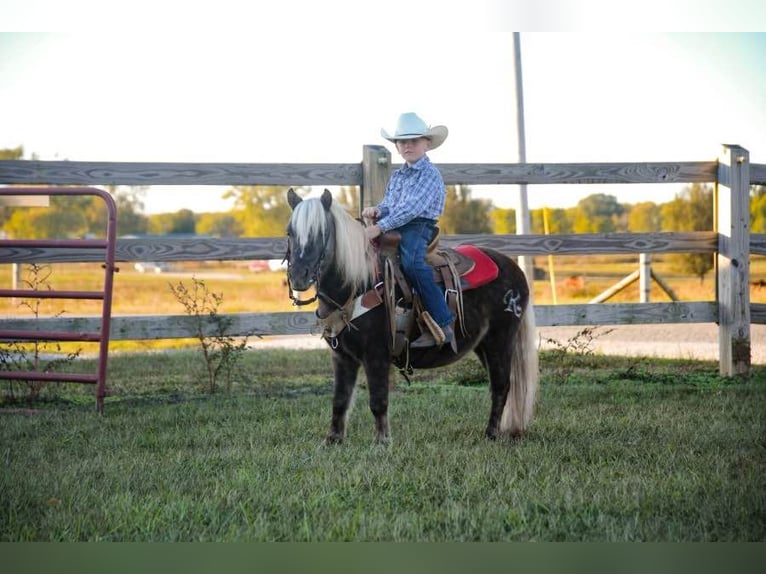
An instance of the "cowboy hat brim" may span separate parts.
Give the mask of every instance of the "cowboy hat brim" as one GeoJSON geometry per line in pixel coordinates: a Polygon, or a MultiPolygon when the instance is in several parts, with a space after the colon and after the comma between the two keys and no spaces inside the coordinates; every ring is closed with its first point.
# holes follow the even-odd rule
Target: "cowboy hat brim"
{"type": "Polygon", "coordinates": [[[399,140],[415,139],[421,137],[427,137],[431,142],[430,150],[433,150],[440,146],[446,139],[448,135],[448,127],[441,125],[429,127],[427,131],[420,133],[390,134],[385,129],[381,129],[381,136],[385,139],[394,143],[399,140]]]}
{"type": "Polygon", "coordinates": [[[445,140],[448,134],[448,130],[446,126],[441,125],[433,126],[428,126],[415,112],[406,112],[399,116],[396,127],[392,135],[386,129],[381,129],[381,137],[395,143],[398,140],[405,140],[426,137],[431,141],[430,149],[435,149],[441,145],[445,140]]]}

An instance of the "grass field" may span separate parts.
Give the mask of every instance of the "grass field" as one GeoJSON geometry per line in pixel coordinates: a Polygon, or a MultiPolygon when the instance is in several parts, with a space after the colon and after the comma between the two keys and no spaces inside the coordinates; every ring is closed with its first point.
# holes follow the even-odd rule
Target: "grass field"
{"type": "MultiPolygon", "coordinates": [[[[542,353],[542,383],[536,420],[526,440],[489,443],[482,437],[490,402],[485,377],[473,358],[448,369],[417,372],[410,386],[397,379],[391,398],[392,446],[375,448],[363,381],[345,445],[329,448],[321,443],[329,425],[332,382],[328,351],[255,351],[245,352],[228,392],[205,395],[204,363],[196,347],[165,354],[145,350],[196,346],[193,340],[114,342],[109,362],[109,395],[103,417],[95,414],[91,387],[49,385],[35,404],[5,400],[0,406],[0,540],[263,541],[543,541],[766,541],[766,366],[754,366],[751,379],[720,379],[714,363],[542,353]]],[[[144,275],[125,265],[116,278],[114,314],[183,314],[168,285],[196,276],[225,297],[220,312],[291,311],[281,273],[252,273],[232,262],[185,265],[168,274],[144,275]]],[[[558,303],[585,302],[637,268],[637,258],[585,258],[556,257],[558,303]],[[569,275],[583,275],[584,285],[567,291],[562,283],[569,275]]],[[[678,276],[658,257],[654,267],[684,300],[713,300],[713,280],[678,276]]],[[[56,289],[98,289],[99,270],[81,265],[53,265],[49,284],[56,289]]],[[[96,304],[57,300],[39,313],[98,314],[96,304]]],[[[536,303],[551,303],[549,282],[535,281],[536,303]]],[[[0,314],[29,315],[16,301],[1,300],[0,314]]],[[[766,259],[753,259],[752,278],[766,277],[766,259]]],[[[80,372],[95,372],[92,360],[80,359],[70,367],[80,372]]],[[[620,294],[616,300],[638,300],[636,285],[620,294]]],[[[0,267],[0,287],[10,286],[9,267],[0,267]]],[[[766,290],[752,289],[751,300],[766,303],[766,290]]]]}
{"type": "Polygon", "coordinates": [[[448,369],[416,372],[411,386],[398,379],[391,398],[392,446],[376,447],[363,381],[345,445],[328,448],[321,443],[330,421],[331,379],[328,350],[293,352],[272,350],[246,352],[230,392],[204,396],[201,359],[196,352],[117,354],[110,359],[110,396],[103,416],[95,415],[92,390],[70,385],[46,393],[41,403],[7,405],[0,410],[0,540],[229,541],[766,541],[766,367],[757,367],[751,380],[721,380],[713,363],[542,354],[543,377],[536,419],[526,440],[489,443],[482,436],[490,401],[483,374],[476,360],[466,360],[448,369]]]}

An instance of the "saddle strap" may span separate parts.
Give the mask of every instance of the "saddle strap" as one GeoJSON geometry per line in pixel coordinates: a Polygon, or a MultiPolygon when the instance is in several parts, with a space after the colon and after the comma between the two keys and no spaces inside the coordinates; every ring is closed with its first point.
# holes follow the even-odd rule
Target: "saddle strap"
{"type": "Polygon", "coordinates": [[[464,321],[464,312],[462,288],[460,281],[460,274],[456,268],[452,258],[445,257],[446,263],[438,267],[445,288],[445,292],[444,296],[449,308],[456,317],[462,333],[466,336],[468,335],[464,321]]]}
{"type": "Polygon", "coordinates": [[[389,348],[392,357],[399,357],[408,345],[407,340],[412,324],[413,313],[411,306],[413,299],[412,291],[402,272],[397,260],[392,257],[385,257],[383,262],[384,274],[384,300],[386,305],[388,322],[389,348]],[[397,285],[401,292],[405,305],[399,305],[396,296],[397,285]]]}

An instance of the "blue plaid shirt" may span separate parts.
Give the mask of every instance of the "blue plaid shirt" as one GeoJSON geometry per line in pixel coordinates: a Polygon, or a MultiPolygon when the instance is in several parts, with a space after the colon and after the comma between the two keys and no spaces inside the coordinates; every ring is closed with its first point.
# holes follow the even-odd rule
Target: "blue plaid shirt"
{"type": "Polygon", "coordinates": [[[446,194],[445,186],[441,174],[425,155],[412,166],[405,164],[393,172],[386,188],[383,201],[377,206],[380,211],[380,216],[377,222],[382,232],[400,227],[416,218],[424,218],[436,220],[440,217],[444,209],[446,194]]]}

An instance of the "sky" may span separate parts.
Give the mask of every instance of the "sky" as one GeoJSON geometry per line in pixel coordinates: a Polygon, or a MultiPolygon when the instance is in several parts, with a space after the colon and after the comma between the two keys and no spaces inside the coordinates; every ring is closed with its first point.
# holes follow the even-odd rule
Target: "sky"
{"type": "MultiPolygon", "coordinates": [[[[739,0],[736,11],[705,0],[646,0],[640,3],[585,0],[576,4],[560,0],[539,0],[533,4],[494,0],[364,3],[339,0],[262,3],[242,14],[230,0],[212,3],[136,0],[132,3],[82,0],[0,0],[0,149],[23,145],[26,156],[44,160],[297,163],[359,163],[364,144],[386,145],[398,163],[395,148],[380,137],[380,127],[392,130],[400,112],[415,111],[430,124],[446,124],[451,132],[445,144],[429,154],[434,163],[511,163],[519,161],[512,31],[520,31],[527,162],[715,161],[725,142],[748,148],[753,163],[766,163],[766,31],[766,10],[759,1],[739,0]]],[[[681,188],[675,185],[528,186],[529,207],[570,206],[591,193],[610,193],[625,203],[669,201],[681,188]]],[[[226,210],[221,187],[157,187],[144,196],[145,212],[226,210]]],[[[490,198],[498,207],[515,207],[519,195],[515,186],[474,187],[474,197],[490,198]]]]}

